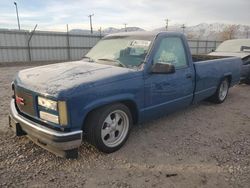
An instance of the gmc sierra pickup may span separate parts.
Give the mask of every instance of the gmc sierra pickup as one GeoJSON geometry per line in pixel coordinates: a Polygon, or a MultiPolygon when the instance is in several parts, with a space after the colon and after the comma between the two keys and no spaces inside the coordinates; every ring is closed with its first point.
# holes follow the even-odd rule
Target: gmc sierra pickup
{"type": "Polygon", "coordinates": [[[236,57],[225,58],[209,57],[208,61],[206,56],[192,56],[185,36],[179,33],[171,32],[154,33],[150,32],[128,32],[105,36],[80,61],[61,63],[37,67],[19,71],[12,84],[13,96],[10,106],[9,124],[18,136],[26,135],[38,145],[60,156],[74,158],[78,156],[78,150],[83,138],[103,152],[108,153],[113,152],[121,148],[128,138],[132,125],[153,119],[206,99],[216,103],[221,103],[226,99],[229,88],[240,82],[240,72],[242,63],[241,59],[236,57]]]}

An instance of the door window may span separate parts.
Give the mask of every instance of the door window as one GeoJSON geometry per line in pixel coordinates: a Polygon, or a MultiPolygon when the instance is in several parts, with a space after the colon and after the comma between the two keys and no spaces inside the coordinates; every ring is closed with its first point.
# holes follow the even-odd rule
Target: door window
{"type": "Polygon", "coordinates": [[[187,62],[186,56],[183,44],[181,39],[177,37],[171,37],[167,38],[163,38],[158,49],[154,57],[154,63],[160,63],[164,64],[165,63],[169,63],[174,65],[176,69],[180,68],[187,67],[188,63],[187,62]]]}

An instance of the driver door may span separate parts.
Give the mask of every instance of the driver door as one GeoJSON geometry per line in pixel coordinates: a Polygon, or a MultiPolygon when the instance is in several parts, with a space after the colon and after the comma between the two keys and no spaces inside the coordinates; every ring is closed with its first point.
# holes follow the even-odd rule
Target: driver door
{"type": "Polygon", "coordinates": [[[145,79],[145,99],[144,103],[145,105],[145,109],[144,113],[145,117],[157,117],[174,111],[180,108],[186,107],[191,103],[193,98],[194,82],[194,71],[193,66],[189,65],[186,54],[182,39],[178,37],[166,37],[161,40],[153,59],[153,63],[159,63],[163,64],[165,63],[169,63],[175,66],[175,72],[170,74],[163,73],[159,74],[156,74],[152,72],[148,74],[145,79]]]}

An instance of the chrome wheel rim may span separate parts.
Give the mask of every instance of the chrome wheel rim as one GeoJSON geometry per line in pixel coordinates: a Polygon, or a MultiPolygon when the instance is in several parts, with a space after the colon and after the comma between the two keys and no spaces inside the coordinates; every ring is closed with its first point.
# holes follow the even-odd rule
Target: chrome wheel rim
{"type": "Polygon", "coordinates": [[[126,113],[120,110],[116,110],[112,112],[111,112],[105,119],[102,126],[101,133],[102,140],[104,144],[108,147],[115,147],[122,143],[126,137],[128,133],[129,127],[129,119],[126,113]]]}
{"type": "Polygon", "coordinates": [[[226,97],[228,92],[228,84],[227,80],[225,80],[221,83],[219,91],[219,98],[222,102],[226,97]]]}

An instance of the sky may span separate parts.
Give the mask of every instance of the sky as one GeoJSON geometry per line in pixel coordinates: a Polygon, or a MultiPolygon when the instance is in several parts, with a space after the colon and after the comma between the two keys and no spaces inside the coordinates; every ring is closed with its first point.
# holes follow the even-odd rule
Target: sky
{"type": "MultiPolygon", "coordinates": [[[[37,23],[39,30],[66,31],[66,24],[69,24],[69,29],[89,29],[89,19],[88,15],[93,14],[93,27],[95,31],[102,27],[102,29],[109,27],[123,28],[125,22],[131,27],[136,26],[147,30],[151,30],[165,26],[165,19],[169,19],[169,25],[182,24],[189,26],[196,25],[200,23],[215,23],[238,24],[250,25],[250,0],[166,0],[16,0],[18,6],[21,28],[25,30],[32,30],[37,23]]],[[[13,0],[0,0],[0,28],[17,29],[17,22],[15,5],[13,0]]]]}

